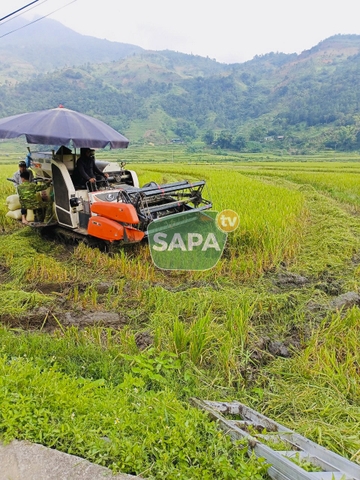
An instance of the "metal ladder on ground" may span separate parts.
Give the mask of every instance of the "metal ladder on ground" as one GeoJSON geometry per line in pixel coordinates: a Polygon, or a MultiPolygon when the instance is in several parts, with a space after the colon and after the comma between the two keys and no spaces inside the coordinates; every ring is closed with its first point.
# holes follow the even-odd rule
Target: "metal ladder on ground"
{"type": "Polygon", "coordinates": [[[270,466],[268,473],[273,480],[360,480],[360,466],[300,435],[239,402],[219,402],[203,400],[196,398],[189,399],[193,405],[207,412],[213,420],[217,421],[220,427],[234,440],[246,439],[250,450],[254,452],[257,457],[263,457],[270,466]],[[307,469],[301,468],[301,464],[306,465],[307,469]],[[296,462],[288,460],[292,457],[296,462]],[[310,469],[315,471],[306,471],[310,469]]]}

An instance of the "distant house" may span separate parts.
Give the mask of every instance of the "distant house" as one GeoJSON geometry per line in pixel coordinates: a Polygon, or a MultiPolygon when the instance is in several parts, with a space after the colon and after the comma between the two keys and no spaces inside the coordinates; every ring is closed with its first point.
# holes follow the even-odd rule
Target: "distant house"
{"type": "Polygon", "coordinates": [[[284,136],[277,136],[277,140],[283,140],[284,138],[284,136]]]}
{"type": "Polygon", "coordinates": [[[171,138],[171,143],[183,143],[183,140],[180,138],[173,138],[172,140],[171,138]]]}
{"type": "Polygon", "coordinates": [[[263,139],[267,142],[269,141],[273,141],[274,139],[274,137],[272,136],[267,136],[263,139]]]}

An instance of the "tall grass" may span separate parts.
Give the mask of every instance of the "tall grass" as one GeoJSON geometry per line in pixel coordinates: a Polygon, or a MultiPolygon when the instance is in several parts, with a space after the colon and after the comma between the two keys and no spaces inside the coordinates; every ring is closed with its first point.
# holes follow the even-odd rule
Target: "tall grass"
{"type": "Polygon", "coordinates": [[[247,174],[258,176],[259,175],[285,178],[301,185],[312,186],[317,190],[327,194],[339,201],[352,206],[353,210],[358,211],[360,207],[360,189],[358,176],[360,173],[359,163],[320,163],[310,162],[312,163],[290,164],[283,165],[271,163],[263,164],[256,164],[251,166],[239,167],[239,170],[247,174]]]}
{"type": "Polygon", "coordinates": [[[24,358],[12,359],[6,363],[2,357],[0,362],[1,378],[0,398],[2,406],[0,424],[3,437],[6,441],[15,435],[18,439],[26,439],[81,456],[102,465],[125,473],[143,475],[150,479],[159,478],[164,475],[169,479],[182,478],[233,478],[240,471],[244,478],[261,479],[264,468],[259,461],[245,459],[244,449],[236,448],[227,437],[217,432],[215,424],[211,424],[201,412],[186,407],[169,391],[147,391],[141,378],[130,375],[125,376],[123,383],[116,387],[106,384],[103,380],[91,381],[59,374],[55,368],[41,369],[24,358]]]}
{"type": "MultiPolygon", "coordinates": [[[[335,286],[338,293],[359,288],[358,254],[359,250],[360,223],[350,206],[356,185],[345,180],[339,164],[281,163],[275,165],[234,154],[233,163],[199,165],[201,152],[191,159],[184,149],[173,151],[180,163],[170,164],[171,151],[154,149],[137,165],[141,183],[154,180],[160,183],[181,179],[207,179],[207,195],[217,211],[230,207],[240,215],[240,228],[229,235],[224,255],[215,268],[206,272],[165,272],[154,267],[147,244],[106,253],[82,244],[70,249],[44,239],[31,229],[5,218],[6,206],[0,208],[3,230],[0,240],[1,318],[23,317],[41,305],[51,308],[59,328],[51,335],[18,332],[1,331],[2,381],[0,392],[7,408],[0,418],[0,434],[8,438],[26,438],[81,455],[117,470],[142,473],[149,478],[257,478],[258,473],[241,460],[236,460],[230,443],[217,444],[216,430],[202,419],[194,418],[185,403],[190,395],[219,399],[241,399],[325,445],[358,461],[359,393],[357,379],[358,374],[359,314],[357,310],[328,317],[321,323],[332,298],[331,287],[335,286]],[[123,321],[111,329],[100,326],[85,329],[65,328],[61,322],[63,309],[85,313],[93,310],[117,312],[123,321]],[[56,296],[39,294],[39,285],[48,283],[66,284],[67,288],[59,305],[56,296]],[[266,348],[270,341],[286,344],[293,358],[277,359],[266,348]],[[278,273],[290,271],[306,276],[306,284],[280,283],[278,273]],[[185,442],[192,446],[185,459],[180,448],[185,442]],[[22,394],[21,411],[14,408],[18,392],[22,394]],[[158,154],[163,155],[163,164],[149,163],[158,154]],[[336,194],[337,189],[349,193],[346,201],[336,194]],[[320,185],[320,180],[333,185],[333,192],[320,185]],[[145,410],[148,429],[140,427],[145,410]],[[139,342],[140,335],[152,339],[149,344],[139,342]],[[57,391],[64,395],[66,402],[60,401],[57,391]],[[203,450],[210,441],[209,456],[203,450]],[[333,175],[322,175],[328,167],[333,175]],[[10,401],[5,395],[6,390],[11,392],[10,401]],[[199,440],[198,428],[204,431],[199,440]]],[[[0,169],[0,182],[17,168],[14,164],[0,169]]],[[[357,164],[345,163],[348,175],[360,171],[357,164]]],[[[0,194],[1,204],[12,189],[10,183],[0,194]]]]}
{"type": "Polygon", "coordinates": [[[74,280],[75,274],[63,267],[65,266],[54,258],[53,253],[61,251],[61,248],[54,248],[51,255],[51,244],[44,242],[36,231],[32,231],[28,228],[15,231],[11,236],[11,241],[5,236],[0,236],[0,261],[5,267],[9,269],[9,277],[18,282],[24,282],[26,285],[47,282],[66,282],[70,280],[74,280]]]}
{"type": "Polygon", "coordinates": [[[359,430],[360,420],[360,389],[359,380],[360,350],[360,309],[354,308],[345,314],[340,313],[329,315],[318,329],[314,330],[312,337],[304,351],[297,354],[290,360],[279,359],[271,364],[264,372],[262,388],[264,388],[261,400],[257,405],[263,412],[282,421],[292,428],[339,453],[359,462],[360,444],[359,430]]]}
{"type": "Polygon", "coordinates": [[[264,271],[272,268],[280,262],[293,257],[298,250],[307,214],[304,205],[304,196],[300,191],[290,190],[281,186],[266,184],[255,179],[248,178],[232,169],[231,176],[225,168],[217,166],[204,168],[199,166],[159,165],[147,169],[147,181],[150,173],[157,181],[168,180],[205,178],[208,183],[204,195],[208,194],[213,203],[213,209],[220,212],[225,209],[233,209],[240,215],[240,227],[236,231],[229,235],[227,251],[231,261],[218,265],[219,273],[235,277],[240,275],[245,278],[260,274],[264,271]],[[174,172],[175,176],[170,179],[168,175],[174,172]]]}

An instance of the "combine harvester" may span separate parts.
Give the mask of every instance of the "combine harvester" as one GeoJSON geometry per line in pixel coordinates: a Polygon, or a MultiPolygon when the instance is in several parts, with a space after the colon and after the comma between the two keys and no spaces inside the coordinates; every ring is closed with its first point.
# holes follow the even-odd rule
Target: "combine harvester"
{"type": "MultiPolygon", "coordinates": [[[[86,188],[76,189],[72,179],[72,174],[75,168],[78,154],[57,154],[53,151],[49,153],[31,153],[31,169],[34,173],[35,180],[51,180],[51,184],[47,197],[54,198],[53,219],[50,223],[30,222],[29,226],[54,230],[60,235],[74,240],[95,238],[107,242],[115,242],[123,244],[140,242],[146,236],[148,225],[153,221],[167,216],[210,209],[213,204],[202,197],[205,181],[190,182],[186,180],[160,185],[152,182],[140,188],[136,171],[125,169],[124,163],[96,161],[98,168],[109,175],[107,179],[98,180],[95,184],[87,183],[86,188]]],[[[13,195],[8,200],[8,205],[12,210],[19,205],[13,195]]],[[[18,212],[17,216],[8,214],[16,218],[21,218],[18,212]]],[[[30,211],[30,220],[33,216],[30,211]]]]}
{"type": "MultiPolygon", "coordinates": [[[[28,143],[42,145],[63,145],[59,149],[46,153],[31,153],[31,168],[38,179],[51,179],[51,190],[47,195],[54,200],[54,220],[51,227],[56,227],[74,239],[97,239],[104,242],[131,243],[140,242],[147,234],[148,225],[157,219],[186,212],[196,212],[209,209],[213,205],[202,197],[205,181],[190,182],[186,180],[164,185],[157,185],[154,181],[140,188],[138,178],[134,171],[125,169],[123,164],[99,161],[98,166],[103,172],[108,174],[108,178],[80,189],[75,187],[72,177],[79,156],[76,153],[76,148],[127,148],[129,143],[128,139],[100,120],[66,108],[61,105],[57,108],[21,114],[0,119],[0,139],[10,139],[25,135],[28,143]],[[70,145],[75,149],[75,153],[66,146],[70,145]]],[[[12,195],[8,200],[9,216],[19,218],[19,204],[12,195]],[[18,210],[16,214],[10,213],[18,210]]],[[[31,222],[31,226],[40,228],[51,226],[40,222],[31,222]]]]}

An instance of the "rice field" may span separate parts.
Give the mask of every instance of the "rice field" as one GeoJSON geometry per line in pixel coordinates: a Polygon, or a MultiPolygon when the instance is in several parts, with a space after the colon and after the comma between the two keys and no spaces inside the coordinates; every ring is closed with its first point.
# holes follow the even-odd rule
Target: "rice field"
{"type": "Polygon", "coordinates": [[[230,208],[240,215],[240,228],[229,234],[223,256],[214,269],[202,272],[166,272],[154,267],[147,244],[109,254],[82,244],[71,246],[50,240],[6,217],[5,198],[15,190],[7,179],[16,169],[15,153],[1,156],[0,152],[0,225],[1,331],[1,367],[0,399],[7,408],[0,413],[0,437],[26,439],[76,454],[113,469],[152,478],[266,478],[266,467],[232,445],[206,418],[188,405],[189,396],[220,400],[238,400],[360,464],[359,316],[360,246],[360,164],[358,158],[327,159],[326,155],[302,160],[212,155],[200,151],[190,154],[183,148],[129,150],[128,168],[136,169],[141,183],[206,179],[205,197],[212,200],[215,212],[230,208]],[[73,390],[91,392],[91,403],[75,400],[73,390]],[[144,414],[148,425],[146,432],[134,426],[144,414]],[[20,394],[22,399],[22,410],[13,408],[20,394]],[[63,391],[62,403],[54,391],[63,391]],[[32,407],[42,398],[41,409],[32,407]],[[100,407],[106,400],[106,414],[100,407]],[[116,404],[120,394],[124,403],[116,404]],[[110,443],[99,440],[106,435],[110,443]]]}

